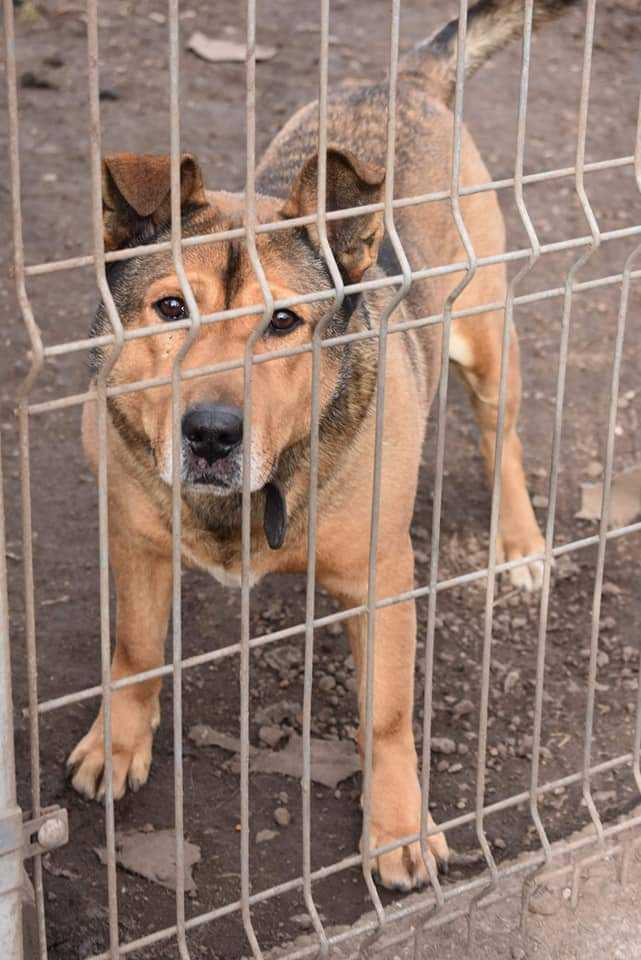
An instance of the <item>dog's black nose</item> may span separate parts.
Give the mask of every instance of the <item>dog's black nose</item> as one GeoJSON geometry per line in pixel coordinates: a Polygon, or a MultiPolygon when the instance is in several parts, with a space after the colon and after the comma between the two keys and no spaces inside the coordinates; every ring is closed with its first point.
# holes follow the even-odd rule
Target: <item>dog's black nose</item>
{"type": "Polygon", "coordinates": [[[226,456],[241,443],[243,432],[243,414],[241,408],[220,404],[195,406],[184,414],[182,421],[182,433],[196,456],[202,458],[209,464],[226,456]]]}

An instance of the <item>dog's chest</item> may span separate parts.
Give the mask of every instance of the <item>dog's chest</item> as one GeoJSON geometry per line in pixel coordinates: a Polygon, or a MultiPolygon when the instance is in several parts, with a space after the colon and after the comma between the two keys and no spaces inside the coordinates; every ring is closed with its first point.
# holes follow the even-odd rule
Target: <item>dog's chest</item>
{"type": "MultiPolygon", "coordinates": [[[[192,541],[188,538],[184,538],[182,546],[183,557],[191,565],[208,572],[217,582],[226,587],[240,588],[242,584],[242,575],[240,558],[227,563],[223,562],[219,551],[211,548],[211,544],[206,545],[210,548],[203,549],[204,544],[192,541]]],[[[250,586],[254,586],[260,579],[260,575],[250,568],[249,581],[250,586]]]]}

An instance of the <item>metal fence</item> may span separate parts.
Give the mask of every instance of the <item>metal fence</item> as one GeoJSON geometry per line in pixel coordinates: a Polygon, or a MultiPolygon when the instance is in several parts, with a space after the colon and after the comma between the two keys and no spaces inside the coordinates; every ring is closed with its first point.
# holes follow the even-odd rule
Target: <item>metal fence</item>
{"type": "MultiPolygon", "coordinates": [[[[630,765],[641,792],[641,692],[638,701],[633,742],[625,753],[595,765],[592,748],[601,598],[607,541],[641,531],[641,522],[609,530],[608,511],[612,479],[618,389],[630,287],[641,271],[635,268],[641,245],[630,254],[621,273],[581,282],[579,272],[602,243],[641,235],[641,225],[601,232],[583,184],[587,172],[632,166],[641,189],[641,118],[637,130],[635,155],[586,164],[585,151],[596,0],[587,0],[576,159],[573,167],[523,174],[533,0],[525,0],[517,148],[512,178],[459,188],[467,2],[461,0],[450,190],[421,196],[395,197],[394,176],[400,0],[391,1],[386,178],[384,202],[334,213],[325,210],[329,0],[321,0],[318,202],[317,214],[282,222],[258,223],[255,203],[256,1],[247,1],[245,227],[182,240],[180,202],[179,2],[168,0],[171,159],[171,241],[106,253],[103,244],[97,0],[86,0],[94,254],[27,266],[22,237],[19,136],[13,2],[4,0],[15,276],[18,301],[30,342],[30,369],[18,397],[32,797],[27,834],[38,834],[31,847],[42,960],[48,958],[41,854],[65,840],[62,812],[46,810],[41,793],[39,719],[44,713],[102,695],[105,719],[105,809],[110,947],[91,960],[114,960],[167,940],[189,959],[188,931],[238,913],[254,957],[264,956],[251,919],[255,904],[301,889],[316,937],[315,945],[292,949],[290,959],[317,954],[325,956],[356,933],[374,934],[367,947],[375,953],[376,936],[391,922],[413,914],[422,928],[450,922],[457,913],[444,909],[464,894],[473,894],[472,903],[459,910],[467,915],[488,901],[503,875],[521,875],[531,884],[532,869],[553,868],[558,854],[594,847],[600,857],[624,850],[624,832],[641,823],[641,817],[627,817],[614,824],[603,823],[592,795],[592,780],[600,772],[630,765]],[[421,832],[376,851],[369,850],[373,720],[374,627],[376,610],[415,598],[428,597],[425,661],[426,688],[421,778],[424,798],[429,792],[431,695],[438,592],[476,581],[486,581],[475,809],[438,825],[439,832],[474,823],[488,873],[443,887],[427,856],[427,802],[423,804],[421,832]],[[444,471],[449,339],[452,320],[504,308],[503,356],[507,355],[514,306],[552,298],[562,302],[562,321],[544,554],[500,563],[496,551],[501,485],[500,473],[507,363],[501,365],[496,462],[492,492],[488,567],[446,580],[439,579],[439,541],[444,471]],[[102,684],[42,702],[38,695],[29,452],[31,418],[86,402],[96,403],[99,443],[100,604],[102,684]],[[173,408],[173,654],[169,665],[111,682],[107,473],[107,398],[170,384],[173,408]],[[181,632],[181,544],[180,399],[183,380],[241,368],[244,374],[241,629],[239,643],[184,659],[181,632]],[[313,394],[305,623],[253,637],[250,630],[250,459],[252,376],[255,363],[311,351],[313,394]],[[123,943],[119,931],[110,711],[115,690],[161,676],[172,677],[176,862],[176,921],[172,926],[123,943]],[[315,570],[319,444],[319,374],[322,349],[370,337],[379,340],[376,428],[368,602],[355,608],[319,618],[315,610],[315,570]],[[436,415],[438,419],[429,582],[399,596],[377,598],[375,587],[386,347],[390,335],[432,324],[442,324],[443,341],[436,415]],[[241,702],[240,807],[241,899],[188,919],[185,910],[181,675],[187,670],[228,657],[238,657],[241,702]],[[314,871],[311,857],[310,752],[314,631],[358,614],[367,618],[363,852],[314,871]],[[304,674],[301,875],[278,886],[253,892],[250,859],[249,752],[250,651],[293,636],[304,641],[304,674]],[[566,373],[574,294],[608,285],[620,287],[620,303],[612,363],[602,515],[598,534],[555,546],[554,539],[566,373]],[[543,562],[530,788],[497,803],[487,804],[485,789],[493,613],[497,575],[537,558],[543,562]],[[554,558],[597,545],[598,553],[594,589],[582,768],[562,779],[542,783],[539,769],[549,599],[554,558]],[[275,309],[317,301],[340,304],[345,296],[384,285],[396,291],[378,329],[326,339],[322,322],[309,345],[254,358],[254,347],[275,309]],[[191,318],[137,331],[124,329],[107,282],[106,263],[170,249],[191,318]],[[109,335],[44,346],[27,290],[30,277],[91,266],[113,330],[109,335]],[[264,301],[253,306],[201,316],[182,263],[184,248],[232,239],[244,240],[264,301]],[[315,222],[335,289],[275,302],[258,257],[256,236],[315,222]],[[380,209],[402,270],[396,277],[345,285],[328,241],[327,222],[380,209]],[[447,199],[467,261],[412,271],[395,227],[397,209],[447,199]],[[529,243],[522,248],[483,258],[476,257],[461,211],[460,198],[485,191],[512,189],[529,243]],[[590,231],[585,235],[549,244],[540,244],[525,203],[524,186],[546,180],[572,180],[590,231]],[[431,886],[418,903],[384,908],[372,876],[373,856],[419,838],[430,873],[431,886]],[[314,900],[315,883],[360,863],[376,918],[330,938],[314,900]],[[169,378],[108,387],[108,374],[127,340],[187,329],[188,334],[169,378]],[[98,346],[113,347],[108,360],[88,392],[35,403],[30,394],[48,359],[98,346]],[[202,328],[227,318],[250,314],[258,319],[243,358],[183,372],[182,364],[202,328]],[[484,830],[486,816],[528,802],[541,847],[526,861],[499,868],[484,830]],[[579,784],[594,828],[592,835],[552,847],[538,809],[542,796],[562,785],[579,784]],[[388,317],[416,280],[459,272],[464,274],[438,315],[411,319],[388,327],[388,317]],[[457,311],[456,300],[479,267],[503,262],[521,265],[509,284],[506,301],[457,311]],[[562,287],[521,295],[519,285],[540,257],[560,251],[577,252],[562,287]]],[[[22,816],[16,806],[5,557],[0,527],[0,933],[4,960],[22,960],[19,886],[24,852],[22,816]]]]}

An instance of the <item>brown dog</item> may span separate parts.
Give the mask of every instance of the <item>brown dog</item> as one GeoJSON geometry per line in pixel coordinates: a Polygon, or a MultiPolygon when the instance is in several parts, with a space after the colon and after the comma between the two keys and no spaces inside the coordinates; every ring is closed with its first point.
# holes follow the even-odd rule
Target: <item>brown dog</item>
{"type": "MultiPolygon", "coordinates": [[[[117,638],[112,677],[119,678],[162,665],[171,598],[171,396],[169,386],[110,398],[108,405],[110,554],[117,591],[117,638]]],[[[367,596],[378,343],[372,338],[322,349],[317,580],[347,608],[364,604],[367,596]]],[[[460,273],[416,283],[390,319],[377,568],[377,597],[387,597],[413,589],[414,559],[409,532],[426,420],[437,381],[441,336],[439,325],[393,333],[395,322],[441,312],[445,298],[462,277],[460,273]]],[[[252,576],[255,581],[267,573],[306,571],[312,355],[305,352],[254,366],[251,416],[252,576]]],[[[225,584],[239,584],[240,570],[243,370],[236,368],[216,375],[189,379],[182,383],[182,551],[185,562],[207,570],[225,584]]],[[[378,846],[418,831],[421,806],[412,724],[415,617],[413,601],[381,608],[376,616],[371,844],[378,846]]],[[[454,91],[457,23],[451,23],[402,61],[399,76],[395,196],[408,196],[449,189],[453,120],[448,106],[454,91]]],[[[386,86],[347,87],[329,98],[326,205],[332,210],[375,203],[382,198],[386,128],[386,86]]],[[[121,154],[107,158],[104,165],[105,239],[110,250],[168,238],[169,164],[167,158],[121,154]]],[[[312,104],[298,111],[274,140],[257,169],[258,217],[263,223],[315,213],[317,201],[317,106],[312,104]]],[[[468,385],[477,415],[487,472],[493,469],[503,311],[454,322],[450,355],[468,385]]],[[[170,254],[155,254],[112,264],[108,278],[123,323],[130,331],[188,316],[170,254]]],[[[512,331],[502,467],[501,556],[512,559],[540,552],[543,545],[526,489],[516,425],[520,395],[518,347],[512,331]]],[[[153,733],[160,719],[158,679],[117,690],[112,701],[114,795],[144,785],[150,769],[153,733]]],[[[184,248],[185,270],[202,314],[262,303],[261,291],[242,241],[184,248]]],[[[258,235],[259,256],[275,300],[333,287],[314,226],[258,235]]],[[[329,241],[347,284],[399,271],[383,237],[382,214],[367,212],[355,218],[329,221],[329,241]]],[[[405,207],[396,211],[396,225],[412,268],[467,260],[446,202],[405,207]]],[[[196,160],[186,155],[182,162],[182,229],[185,236],[221,231],[243,225],[243,196],[205,192],[196,160]]],[[[467,57],[471,69],[522,30],[521,0],[482,0],[469,11],[467,57]]],[[[127,341],[109,376],[111,386],[169,374],[186,332],[174,329],[163,335],[127,341]]],[[[248,338],[262,318],[254,314],[205,326],[184,361],[184,370],[241,358],[248,338]]],[[[257,355],[308,343],[329,301],[276,311],[254,350],[257,355]]],[[[504,250],[504,226],[495,193],[483,192],[462,199],[462,212],[478,257],[504,250]]],[[[103,795],[102,714],[69,757],[74,787],[88,798],[103,795]]],[[[326,337],[375,328],[393,292],[389,287],[348,298],[327,324],[326,337]]],[[[427,879],[418,843],[377,858],[379,879],[387,886],[409,890],[427,879]]],[[[480,269],[457,301],[456,309],[505,300],[506,284],[503,264],[480,269]]],[[[490,178],[469,135],[463,130],[461,184],[481,184],[490,178]]],[[[90,464],[97,467],[96,404],[91,400],[84,409],[83,438],[90,464]]],[[[358,668],[363,662],[367,620],[362,615],[345,621],[358,668]]],[[[513,582],[530,590],[541,578],[535,562],[512,571],[513,582]]],[[[534,24],[560,13],[572,0],[538,0],[534,24]]],[[[438,861],[447,859],[446,840],[439,834],[429,844],[438,861]]],[[[96,335],[110,331],[103,306],[92,329],[96,335]]],[[[105,356],[97,349],[93,359],[98,370],[105,356]]],[[[362,670],[359,683],[361,708],[365,690],[362,670]]]]}

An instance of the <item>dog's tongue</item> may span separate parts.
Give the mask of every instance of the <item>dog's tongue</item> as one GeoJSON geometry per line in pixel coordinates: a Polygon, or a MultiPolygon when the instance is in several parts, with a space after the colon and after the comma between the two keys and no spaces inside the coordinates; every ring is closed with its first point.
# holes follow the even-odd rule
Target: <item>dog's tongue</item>
{"type": "Polygon", "coordinates": [[[284,541],[287,529],[287,510],[285,498],[279,486],[275,482],[270,482],[265,487],[265,498],[264,529],[267,541],[271,549],[276,550],[280,548],[284,541]]]}

